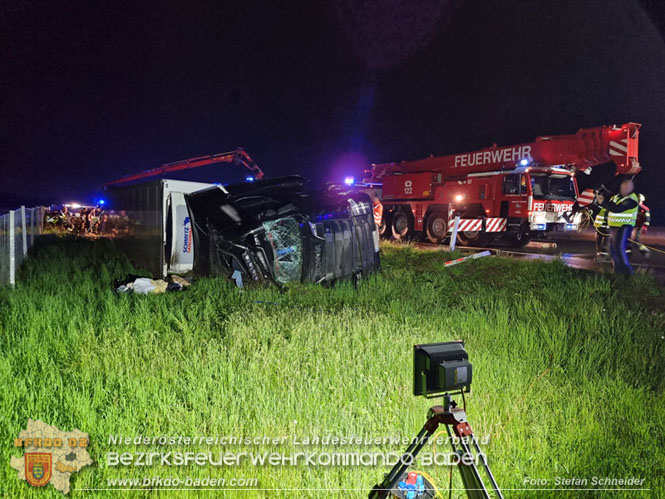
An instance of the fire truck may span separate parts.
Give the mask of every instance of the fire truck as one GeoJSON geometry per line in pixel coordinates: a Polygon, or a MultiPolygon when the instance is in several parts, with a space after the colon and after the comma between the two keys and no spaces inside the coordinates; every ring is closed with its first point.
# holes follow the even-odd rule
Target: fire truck
{"type": "Polygon", "coordinates": [[[582,213],[573,209],[574,203],[583,206],[593,200],[593,191],[579,194],[575,173],[580,172],[589,173],[594,166],[609,163],[615,165],[615,175],[636,175],[641,169],[638,160],[638,140],[640,124],[627,123],[620,126],[604,126],[579,130],[575,134],[538,137],[532,142],[502,147],[496,145],[477,151],[396,163],[373,164],[362,184],[380,197],[384,208],[380,234],[398,239],[406,239],[424,236],[432,243],[441,243],[451,234],[455,218],[459,216],[458,241],[467,246],[485,246],[498,237],[514,246],[523,246],[535,235],[558,230],[578,230],[582,213]]]}

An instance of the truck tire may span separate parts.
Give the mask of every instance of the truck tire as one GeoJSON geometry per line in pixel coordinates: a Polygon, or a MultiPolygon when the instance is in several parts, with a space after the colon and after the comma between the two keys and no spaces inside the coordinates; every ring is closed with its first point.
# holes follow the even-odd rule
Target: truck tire
{"type": "Polygon", "coordinates": [[[516,248],[520,248],[525,246],[531,241],[531,236],[525,233],[524,231],[520,230],[520,231],[506,235],[505,239],[511,247],[516,248]]]}
{"type": "Polygon", "coordinates": [[[381,223],[377,228],[378,233],[380,238],[386,238],[389,236],[392,219],[390,212],[384,211],[381,221],[381,223]]]}
{"type": "Polygon", "coordinates": [[[517,231],[507,232],[503,239],[512,247],[516,248],[520,248],[525,246],[529,243],[531,239],[531,235],[528,228],[528,224],[525,223],[521,225],[517,231]]]}
{"type": "Polygon", "coordinates": [[[457,236],[460,244],[464,246],[479,247],[484,247],[490,244],[494,237],[494,233],[489,233],[482,231],[466,231],[462,232],[458,232],[457,236]]]}
{"type": "Polygon", "coordinates": [[[426,236],[429,242],[436,244],[442,243],[448,234],[448,214],[442,210],[434,210],[427,216],[426,227],[426,236]]]}
{"type": "Polygon", "coordinates": [[[411,214],[401,209],[397,209],[392,216],[392,225],[391,223],[393,237],[397,240],[407,240],[412,237],[413,229],[413,224],[411,214]]]}

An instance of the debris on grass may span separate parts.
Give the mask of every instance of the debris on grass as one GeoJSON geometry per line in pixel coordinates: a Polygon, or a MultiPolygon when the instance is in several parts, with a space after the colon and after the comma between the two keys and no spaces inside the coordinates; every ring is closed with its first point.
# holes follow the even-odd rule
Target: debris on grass
{"type": "Polygon", "coordinates": [[[456,259],[445,262],[445,267],[451,266],[467,261],[474,259],[480,258],[486,256],[490,256],[492,253],[488,250],[482,252],[473,254],[469,256],[465,257],[461,257],[456,259]]]}
{"type": "Polygon", "coordinates": [[[127,293],[131,292],[139,294],[160,294],[165,292],[182,291],[192,284],[189,280],[173,275],[170,282],[160,279],[156,280],[144,277],[130,276],[122,281],[124,282],[119,285],[116,282],[116,291],[122,293],[127,293]]]}

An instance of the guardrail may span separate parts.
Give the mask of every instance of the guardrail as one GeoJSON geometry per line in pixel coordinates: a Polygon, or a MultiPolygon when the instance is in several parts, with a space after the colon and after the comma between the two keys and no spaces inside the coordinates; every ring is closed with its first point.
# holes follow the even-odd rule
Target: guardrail
{"type": "Polygon", "coordinates": [[[41,207],[26,208],[22,206],[17,209],[0,216],[0,286],[8,284],[13,286],[16,281],[16,274],[27,254],[28,249],[33,245],[38,236],[43,233],[45,208],[41,207]]]}

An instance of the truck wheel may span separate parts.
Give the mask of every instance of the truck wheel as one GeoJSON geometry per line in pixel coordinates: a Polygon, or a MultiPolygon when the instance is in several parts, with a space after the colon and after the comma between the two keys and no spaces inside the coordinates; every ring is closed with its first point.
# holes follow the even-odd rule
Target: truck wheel
{"type": "Polygon", "coordinates": [[[427,238],[432,244],[441,244],[447,236],[448,223],[448,218],[447,214],[440,210],[435,210],[428,215],[426,226],[426,234],[427,238]]]}
{"type": "Polygon", "coordinates": [[[405,240],[410,238],[412,234],[412,223],[409,214],[402,210],[398,210],[393,214],[392,227],[392,233],[394,238],[398,240],[405,240]]]}
{"type": "Polygon", "coordinates": [[[458,232],[457,236],[460,244],[464,246],[479,247],[484,247],[491,243],[494,238],[494,234],[481,231],[465,231],[463,232],[458,232]]]}
{"type": "Polygon", "coordinates": [[[525,246],[529,243],[531,239],[531,235],[521,228],[519,231],[512,233],[506,234],[505,239],[509,244],[511,246],[515,248],[520,248],[525,246]]]}
{"type": "Polygon", "coordinates": [[[390,214],[384,211],[383,216],[381,220],[381,224],[377,227],[378,233],[381,238],[385,238],[388,237],[390,231],[389,230],[391,223],[391,218],[390,214]]]}

